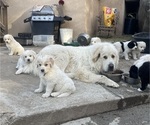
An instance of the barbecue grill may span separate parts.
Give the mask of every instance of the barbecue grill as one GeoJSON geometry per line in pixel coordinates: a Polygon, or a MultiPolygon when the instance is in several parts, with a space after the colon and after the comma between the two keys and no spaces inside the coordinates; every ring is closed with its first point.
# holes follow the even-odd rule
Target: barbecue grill
{"type": "Polygon", "coordinates": [[[55,43],[60,44],[61,44],[60,39],[60,32],[59,30],[62,23],[64,23],[64,19],[65,20],[69,21],[73,19],[72,18],[67,16],[63,16],[60,14],[59,13],[59,9],[60,11],[59,5],[50,6],[48,5],[44,5],[42,6],[37,6],[33,7],[31,17],[26,18],[24,21],[26,24],[26,22],[30,22],[31,26],[32,34],[33,37],[37,35],[54,35],[54,37],[55,43]],[[54,8],[55,6],[55,10],[54,8]]]}

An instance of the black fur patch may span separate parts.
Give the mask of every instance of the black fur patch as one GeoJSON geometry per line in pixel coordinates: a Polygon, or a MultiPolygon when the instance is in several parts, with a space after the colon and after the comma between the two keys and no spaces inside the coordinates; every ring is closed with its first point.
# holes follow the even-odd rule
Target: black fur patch
{"type": "Polygon", "coordinates": [[[150,62],[147,62],[143,63],[143,64],[139,69],[139,76],[141,80],[141,88],[139,89],[144,90],[145,90],[150,82],[150,62]]]}
{"type": "Polygon", "coordinates": [[[130,68],[129,73],[130,77],[136,79],[137,79],[139,75],[138,72],[138,68],[134,65],[133,64],[130,68]]]}
{"type": "Polygon", "coordinates": [[[137,46],[137,42],[132,40],[132,41],[129,42],[127,46],[131,49],[136,46],[137,46]]]}
{"type": "Polygon", "coordinates": [[[119,42],[121,43],[121,47],[123,52],[125,51],[124,47],[124,43],[123,42],[119,42]]]}

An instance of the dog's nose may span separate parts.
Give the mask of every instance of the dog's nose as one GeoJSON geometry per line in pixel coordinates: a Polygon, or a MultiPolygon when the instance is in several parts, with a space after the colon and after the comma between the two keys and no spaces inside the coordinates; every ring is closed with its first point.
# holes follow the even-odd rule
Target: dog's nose
{"type": "Polygon", "coordinates": [[[114,69],[114,64],[110,63],[108,67],[109,67],[109,71],[113,71],[114,69]]]}
{"type": "Polygon", "coordinates": [[[30,62],[30,59],[27,59],[28,62],[30,62]]]}
{"type": "Polygon", "coordinates": [[[44,69],[41,69],[41,72],[44,72],[44,69]]]}

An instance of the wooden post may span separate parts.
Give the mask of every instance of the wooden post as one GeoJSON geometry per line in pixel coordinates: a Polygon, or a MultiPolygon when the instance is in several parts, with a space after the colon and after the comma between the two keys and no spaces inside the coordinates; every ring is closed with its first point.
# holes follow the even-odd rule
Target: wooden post
{"type": "Polygon", "coordinates": [[[3,42],[3,39],[2,39],[4,35],[8,33],[8,23],[7,10],[8,5],[4,0],[0,0],[0,43],[3,42]]]}

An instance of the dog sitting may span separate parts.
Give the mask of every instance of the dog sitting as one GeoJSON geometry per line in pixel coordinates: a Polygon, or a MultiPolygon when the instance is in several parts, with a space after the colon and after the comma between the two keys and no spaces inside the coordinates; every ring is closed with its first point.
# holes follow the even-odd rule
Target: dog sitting
{"type": "Polygon", "coordinates": [[[3,39],[6,44],[6,46],[9,50],[10,51],[9,55],[20,55],[24,52],[24,48],[20,45],[21,44],[17,42],[12,35],[8,34],[4,35],[3,39]]]}
{"type": "Polygon", "coordinates": [[[35,62],[36,54],[33,50],[27,50],[25,51],[24,51],[18,60],[16,68],[18,69],[15,74],[28,73],[34,72],[35,63],[33,62],[35,62]]]}
{"type": "Polygon", "coordinates": [[[141,52],[145,50],[146,46],[146,43],[142,41],[138,41],[137,44],[137,48],[136,49],[131,51],[131,52],[133,59],[136,59],[134,60],[139,59],[141,52]]]}
{"type": "Polygon", "coordinates": [[[118,51],[119,53],[123,53],[123,55],[125,58],[125,60],[129,60],[129,53],[137,48],[137,42],[132,40],[131,41],[117,42],[114,43],[114,45],[118,51]]]}
{"type": "Polygon", "coordinates": [[[150,54],[148,54],[143,56],[138,60],[134,62],[134,63],[130,68],[129,73],[131,78],[137,79],[139,77],[141,81],[141,88],[138,89],[138,91],[144,91],[147,87],[150,82],[150,77],[149,79],[150,71],[150,54]]]}
{"type": "Polygon", "coordinates": [[[38,72],[39,70],[40,83],[39,88],[34,91],[36,92],[40,92],[44,91],[44,87],[46,86],[46,90],[45,94],[42,95],[42,97],[46,98],[50,96],[57,97],[64,97],[68,96],[76,90],[74,83],[71,78],[70,78],[61,70],[60,69],[55,63],[53,58],[47,55],[45,56],[39,57],[37,58],[37,62],[38,72]]]}
{"type": "Polygon", "coordinates": [[[96,43],[100,43],[101,41],[102,40],[98,37],[92,37],[91,40],[90,45],[92,45],[96,43]]]}

